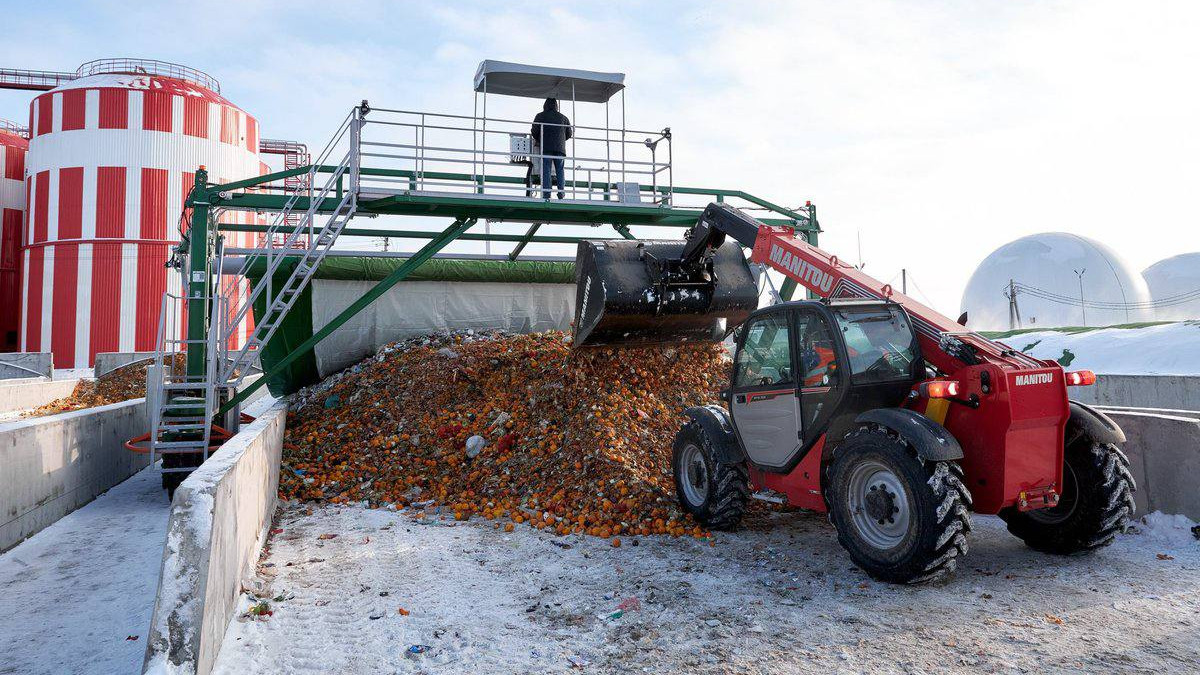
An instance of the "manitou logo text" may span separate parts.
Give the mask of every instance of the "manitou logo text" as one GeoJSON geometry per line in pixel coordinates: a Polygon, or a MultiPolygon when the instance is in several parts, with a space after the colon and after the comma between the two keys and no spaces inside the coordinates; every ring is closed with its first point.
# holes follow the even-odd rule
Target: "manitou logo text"
{"type": "Polygon", "coordinates": [[[1023,385],[1042,384],[1052,383],[1053,379],[1053,373],[1036,373],[1038,374],[1022,375],[1017,375],[1015,378],[1015,384],[1019,386],[1023,385]]]}
{"type": "Polygon", "coordinates": [[[776,244],[772,248],[770,255],[770,260],[791,273],[799,281],[809,288],[815,290],[819,289],[823,293],[828,293],[833,284],[833,277],[825,273],[776,244]]]}

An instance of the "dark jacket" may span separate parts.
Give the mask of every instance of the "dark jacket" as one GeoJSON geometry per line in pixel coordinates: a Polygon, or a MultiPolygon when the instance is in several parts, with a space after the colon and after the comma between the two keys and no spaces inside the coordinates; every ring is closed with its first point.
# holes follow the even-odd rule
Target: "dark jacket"
{"type": "Polygon", "coordinates": [[[566,141],[572,137],[569,119],[557,110],[557,101],[553,99],[547,99],[541,112],[534,117],[531,133],[536,142],[541,143],[541,154],[562,156],[566,156],[566,141]]]}

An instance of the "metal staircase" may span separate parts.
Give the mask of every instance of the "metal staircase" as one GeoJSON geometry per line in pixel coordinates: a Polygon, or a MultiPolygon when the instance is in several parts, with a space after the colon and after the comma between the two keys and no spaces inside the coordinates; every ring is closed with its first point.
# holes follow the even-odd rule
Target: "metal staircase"
{"type": "MultiPolygon", "coordinates": [[[[307,173],[307,190],[292,190],[253,253],[242,258],[241,271],[263,268],[262,279],[249,294],[224,294],[220,291],[225,262],[224,247],[214,222],[208,229],[211,256],[209,296],[201,298],[208,306],[208,338],[197,341],[181,336],[175,325],[187,298],[164,293],[155,362],[148,387],[151,395],[151,461],[163,455],[163,472],[190,472],[206,458],[213,443],[213,416],[245,380],[260,351],[275,333],[358,208],[359,139],[363,110],[355,107],[307,173]],[[178,354],[202,341],[206,356],[204,376],[189,375],[178,354]],[[252,333],[239,349],[230,349],[239,326],[251,313],[257,302],[263,307],[252,333]],[[312,190],[320,165],[328,166],[340,152],[345,152],[320,189],[312,190]],[[335,209],[321,209],[329,200],[338,200],[335,209]],[[187,456],[184,461],[172,461],[170,455],[187,456]],[[276,275],[287,277],[277,284],[276,275]]],[[[191,275],[210,261],[190,260],[191,275]]],[[[229,425],[236,426],[236,411],[229,425]]]]}

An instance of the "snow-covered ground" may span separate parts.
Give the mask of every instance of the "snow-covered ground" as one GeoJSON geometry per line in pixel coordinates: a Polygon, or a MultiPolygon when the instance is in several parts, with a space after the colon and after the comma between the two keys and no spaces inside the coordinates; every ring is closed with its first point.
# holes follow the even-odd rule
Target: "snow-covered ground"
{"type": "MultiPolygon", "coordinates": [[[[1158,516],[1096,555],[1064,558],[1035,553],[1010,536],[995,517],[977,517],[969,556],[953,578],[941,585],[906,587],[878,584],[854,567],[839,547],[825,518],[816,514],[759,512],[740,533],[719,534],[712,545],[695,539],[643,538],[614,549],[605,539],[548,536],[522,526],[507,534],[486,521],[421,523],[402,512],[331,506],[307,510],[294,506],[283,509],[258,578],[272,615],[231,623],[215,671],[219,673],[536,673],[569,671],[682,673],[703,672],[1195,672],[1200,660],[1200,547],[1186,518],[1158,516]],[[414,645],[428,646],[424,653],[409,653],[414,645]]],[[[240,612],[251,606],[245,595],[240,612]]]]}
{"type": "Polygon", "coordinates": [[[1109,328],[1077,332],[1050,330],[1023,333],[1000,339],[1006,344],[1038,358],[1060,360],[1074,355],[1067,368],[1075,370],[1088,369],[1101,374],[1115,374],[1200,375],[1200,321],[1183,322],[1130,328],[1109,328]]]}
{"type": "MultiPolygon", "coordinates": [[[[163,548],[170,510],[157,468],[143,470],[0,556],[0,675],[45,673],[78,675],[140,672],[162,562],[163,548]]],[[[269,394],[256,400],[245,409],[251,415],[261,414],[276,401],[269,394]]]]}
{"type": "Polygon", "coordinates": [[[169,507],[157,471],[149,467],[0,556],[0,674],[102,674],[139,672],[160,570],[169,507]]]}

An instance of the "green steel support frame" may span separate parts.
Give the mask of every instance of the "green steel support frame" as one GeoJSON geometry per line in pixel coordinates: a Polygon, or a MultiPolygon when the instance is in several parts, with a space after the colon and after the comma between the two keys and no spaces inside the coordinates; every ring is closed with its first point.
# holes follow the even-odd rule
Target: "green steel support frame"
{"type": "Polygon", "coordinates": [[[475,224],[474,218],[469,220],[457,220],[426,244],[386,277],[375,284],[369,291],[359,298],[275,365],[273,369],[245,387],[220,409],[219,414],[224,414],[243,401],[270,379],[287,368],[293,361],[310,351],[321,341],[380,297],[389,289],[427,261],[435,254],[475,224]]]}
{"type": "MultiPolygon", "coordinates": [[[[428,239],[427,243],[389,275],[294,350],[263,377],[241,391],[222,407],[220,414],[227,412],[371,303],[454,240],[508,242],[517,243],[509,258],[514,260],[529,243],[572,243],[599,238],[594,236],[537,236],[541,225],[609,225],[624,239],[637,239],[628,227],[635,225],[689,228],[697,222],[703,208],[681,208],[663,205],[640,205],[601,201],[583,202],[500,199],[475,194],[439,195],[402,193],[358,200],[358,212],[367,215],[450,216],[454,224],[439,232],[433,231],[348,228],[341,233],[346,236],[390,237],[428,239]],[[479,219],[531,223],[525,234],[466,233],[479,219]]],[[[220,185],[208,185],[206,171],[199,169],[187,206],[192,210],[191,229],[187,234],[190,265],[187,303],[188,331],[187,374],[201,382],[205,374],[208,300],[211,295],[213,242],[220,232],[266,232],[267,226],[210,222],[215,208],[280,212],[290,199],[278,184],[282,179],[311,172],[330,173],[337,167],[323,165],[296,168],[220,185]]],[[[777,215],[758,219],[768,224],[791,227],[814,245],[820,230],[812,204],[797,212],[738,190],[641,186],[643,191],[699,196],[718,201],[739,199],[777,215]]],[[[362,168],[361,175],[413,179],[413,171],[362,168]]],[[[425,172],[424,177],[475,184],[479,179],[468,174],[425,172]]],[[[314,212],[334,212],[345,193],[339,184],[336,194],[315,205],[314,212]]],[[[487,183],[524,183],[520,177],[487,175],[487,183]]],[[[602,183],[568,181],[570,187],[607,187],[602,183]]],[[[788,300],[794,292],[795,284],[784,284],[780,293],[788,300]]],[[[309,198],[300,197],[294,207],[298,211],[310,208],[309,198]]]]}

